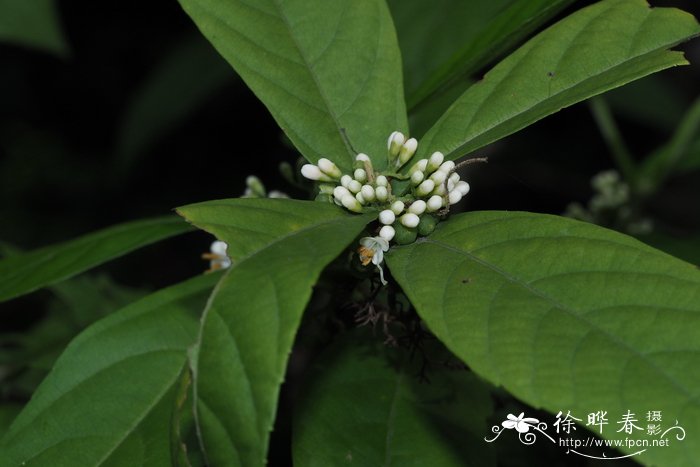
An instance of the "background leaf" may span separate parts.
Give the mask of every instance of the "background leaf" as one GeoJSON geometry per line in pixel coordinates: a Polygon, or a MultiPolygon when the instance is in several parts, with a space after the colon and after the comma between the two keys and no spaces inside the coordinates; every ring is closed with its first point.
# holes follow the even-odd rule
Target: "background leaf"
{"type": "Polygon", "coordinates": [[[533,38],[487,73],[482,80],[468,89],[448,110],[423,138],[419,153],[425,155],[436,150],[442,151],[451,159],[457,158],[514,132],[565,107],[633,80],[666,68],[687,63],[680,52],[670,52],[665,50],[700,33],[700,27],[692,16],[679,10],[664,8],[649,8],[645,0],[605,0],[574,13],[533,38]]]}
{"type": "Polygon", "coordinates": [[[0,466],[35,465],[69,466],[84,465],[106,466],[115,465],[171,466],[170,424],[179,377],[185,366],[187,349],[196,338],[198,311],[202,309],[208,293],[221,275],[212,274],[198,277],[155,293],[94,324],[73,341],[0,442],[0,466]]]}
{"type": "Polygon", "coordinates": [[[163,217],[125,223],[110,227],[69,241],[0,260],[0,301],[16,297],[33,291],[41,287],[66,279],[109,260],[118,257],[143,246],[189,231],[191,227],[174,216],[163,217]]]}
{"type": "Polygon", "coordinates": [[[344,249],[371,219],[370,215],[350,215],[334,205],[285,199],[241,199],[218,201],[188,206],[177,210],[197,226],[213,233],[230,245],[234,252],[234,264],[212,295],[202,321],[195,366],[195,388],[198,420],[203,440],[203,447],[210,465],[225,466],[261,466],[265,464],[269,434],[273,425],[279,389],[284,377],[287,361],[303,311],[311,295],[312,288],[324,267],[344,249]]]}
{"type": "Polygon", "coordinates": [[[374,336],[362,339],[360,331],[343,338],[326,351],[308,380],[307,386],[303,391],[302,400],[294,418],[293,456],[296,467],[348,465],[365,466],[483,466],[496,465],[495,453],[482,437],[488,428],[486,422],[493,405],[488,387],[467,370],[451,371],[441,368],[429,373],[429,381],[419,381],[418,365],[409,363],[405,350],[389,349],[374,336]]]}
{"type": "Polygon", "coordinates": [[[345,169],[350,168],[357,151],[369,154],[378,168],[386,166],[386,140],[393,130],[407,130],[400,57],[393,24],[385,2],[373,0],[293,0],[282,2],[275,0],[237,0],[223,3],[215,0],[179,0],[183,7],[200,29],[267,107],[282,129],[306,158],[314,163],[321,157],[328,157],[345,169]],[[344,128],[350,144],[346,143],[341,133],[344,128]]]}
{"type": "Polygon", "coordinates": [[[20,0],[0,0],[0,40],[46,51],[61,56],[66,56],[68,52],[68,47],[62,32],[55,0],[34,0],[30,1],[20,0]]]}
{"type": "MultiPolygon", "coordinates": [[[[554,412],[570,410],[578,419],[598,410],[608,410],[611,424],[603,436],[620,439],[615,423],[628,409],[642,418],[650,410],[662,410],[664,428],[677,421],[690,433],[700,431],[700,376],[696,370],[700,362],[700,272],[697,268],[621,234],[589,224],[553,216],[514,212],[476,212],[457,216],[442,224],[427,240],[392,250],[387,258],[390,269],[432,331],[473,370],[528,403],[554,412]]],[[[648,450],[640,461],[667,465],[692,465],[700,452],[700,443],[676,441],[666,448],[648,450]]]]}

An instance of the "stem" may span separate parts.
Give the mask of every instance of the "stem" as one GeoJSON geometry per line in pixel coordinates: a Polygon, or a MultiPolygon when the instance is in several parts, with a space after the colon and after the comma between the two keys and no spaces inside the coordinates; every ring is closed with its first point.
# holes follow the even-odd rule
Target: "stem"
{"type": "Polygon", "coordinates": [[[615,121],[608,105],[603,98],[597,97],[588,101],[591,112],[594,119],[616,164],[620,170],[624,178],[631,186],[635,186],[636,164],[630,153],[615,121]]]}

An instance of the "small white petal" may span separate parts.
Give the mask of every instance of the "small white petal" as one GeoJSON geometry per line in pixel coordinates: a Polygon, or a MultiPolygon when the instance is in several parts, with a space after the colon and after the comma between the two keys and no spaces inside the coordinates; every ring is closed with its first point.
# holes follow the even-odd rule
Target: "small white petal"
{"type": "Polygon", "coordinates": [[[457,190],[464,196],[468,194],[470,190],[470,185],[465,181],[459,181],[456,186],[455,189],[457,190]]]}
{"type": "Polygon", "coordinates": [[[396,216],[400,215],[403,211],[405,207],[405,205],[402,201],[398,200],[394,202],[393,202],[390,209],[393,211],[396,216]]]}
{"type": "Polygon", "coordinates": [[[401,218],[401,222],[404,226],[409,228],[413,228],[417,227],[420,221],[420,220],[419,216],[413,213],[406,213],[408,214],[404,214],[401,218]]]}
{"type": "Polygon", "coordinates": [[[224,256],[227,254],[227,243],[219,240],[216,240],[211,244],[210,249],[211,253],[224,256]]]}
{"type": "Polygon", "coordinates": [[[392,226],[388,225],[385,225],[380,229],[379,236],[387,241],[391,241],[394,238],[395,234],[395,230],[392,226]]]}
{"type": "Polygon", "coordinates": [[[382,186],[378,186],[375,190],[375,194],[378,201],[383,202],[387,201],[388,197],[388,191],[386,187],[382,186]]]}
{"type": "Polygon", "coordinates": [[[392,210],[388,209],[387,210],[381,211],[379,215],[379,222],[385,225],[389,225],[393,224],[396,218],[395,214],[392,210]]]}
{"type": "Polygon", "coordinates": [[[376,179],[376,185],[379,187],[387,187],[388,185],[388,179],[383,175],[379,175],[376,179]]]}
{"type": "Polygon", "coordinates": [[[369,156],[367,154],[361,153],[359,154],[357,154],[356,159],[358,161],[365,162],[369,162],[370,160],[369,156]]]}
{"type": "Polygon", "coordinates": [[[362,185],[359,181],[355,180],[351,180],[348,184],[347,188],[354,194],[360,192],[362,185]]]}
{"type": "Polygon", "coordinates": [[[424,213],[427,207],[427,205],[425,201],[421,200],[416,200],[409,206],[408,211],[410,213],[417,214],[415,215],[420,215],[424,213]]]}
{"type": "Polygon", "coordinates": [[[431,196],[427,203],[427,211],[429,212],[433,212],[437,211],[443,207],[443,199],[442,197],[437,195],[432,195],[434,196],[431,196]]]}
{"type": "Polygon", "coordinates": [[[367,180],[367,175],[365,170],[361,168],[359,168],[354,171],[354,179],[362,183],[366,182],[367,180]]]}
{"type": "Polygon", "coordinates": [[[416,191],[419,197],[420,196],[425,196],[432,192],[435,188],[435,183],[431,180],[430,179],[423,181],[418,187],[416,191]]]}
{"type": "Polygon", "coordinates": [[[375,191],[373,187],[369,185],[363,185],[360,192],[364,198],[366,202],[373,202],[375,199],[375,191]]]}
{"type": "Polygon", "coordinates": [[[449,202],[452,206],[453,205],[459,202],[462,198],[462,194],[459,190],[455,190],[449,193],[449,202]]]}

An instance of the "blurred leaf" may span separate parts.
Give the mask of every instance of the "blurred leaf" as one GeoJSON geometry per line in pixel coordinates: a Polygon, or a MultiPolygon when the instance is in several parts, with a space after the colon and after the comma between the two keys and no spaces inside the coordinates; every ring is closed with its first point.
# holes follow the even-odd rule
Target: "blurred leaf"
{"type": "Polygon", "coordinates": [[[700,167],[700,119],[700,98],[697,98],[687,111],[678,125],[671,139],[664,145],[645,159],[640,169],[644,183],[649,185],[644,187],[649,193],[653,193],[667,177],[675,171],[680,172],[692,170],[700,167]]]}
{"type": "Polygon", "coordinates": [[[453,160],[508,135],[560,109],[633,80],[666,68],[687,63],[681,53],[665,50],[700,33],[700,27],[692,16],[679,10],[664,8],[651,9],[644,0],[605,0],[574,13],[536,36],[496,66],[479,82],[468,89],[450,108],[424,137],[419,152],[422,156],[438,149],[453,160]]]}
{"type": "Polygon", "coordinates": [[[350,465],[374,467],[381,466],[496,466],[495,452],[482,439],[487,430],[486,418],[491,414],[492,403],[487,386],[466,370],[448,372],[442,368],[431,373],[429,382],[418,380],[416,365],[409,364],[403,356],[381,344],[369,346],[357,339],[359,333],[354,333],[325,352],[301,394],[302,400],[294,416],[293,447],[294,465],[300,467],[350,465]]]}
{"type": "Polygon", "coordinates": [[[651,75],[605,93],[605,99],[610,105],[615,115],[649,127],[671,132],[675,129],[687,106],[687,100],[682,91],[672,80],[666,80],[663,75],[651,75]]]}
{"type": "MultiPolygon", "coordinates": [[[[391,271],[431,330],[476,372],[531,405],[553,411],[569,411],[580,419],[597,410],[606,410],[613,417],[620,417],[629,410],[637,414],[660,409],[667,423],[677,420],[689,433],[700,432],[700,374],[696,370],[700,362],[700,273],[699,269],[621,234],[590,224],[559,217],[518,212],[475,212],[459,215],[442,224],[425,241],[392,250],[387,258],[391,271]]],[[[645,451],[644,462],[681,466],[700,455],[700,444],[678,442],[663,449],[645,451]]],[[[606,438],[620,439],[627,435],[611,429],[602,433],[606,438]]]]}
{"type": "Polygon", "coordinates": [[[196,225],[214,233],[231,246],[253,239],[213,293],[203,317],[194,370],[198,420],[205,453],[210,465],[264,466],[270,434],[273,425],[279,389],[284,377],[287,361],[303,311],[311,295],[312,288],[321,272],[360,232],[371,219],[370,215],[350,215],[334,205],[320,203],[278,199],[240,199],[186,206],[177,210],[196,225]],[[269,230],[275,233],[258,237],[258,232],[269,230]],[[247,225],[252,229],[248,232],[239,230],[241,225],[247,225]]]}
{"type": "Polygon", "coordinates": [[[235,77],[228,65],[205,40],[197,36],[188,38],[177,45],[155,66],[136,92],[126,111],[118,140],[120,144],[117,151],[119,167],[123,170],[129,167],[134,158],[149,150],[152,145],[193,113],[201,105],[225,85],[234,81],[235,77]]]}
{"type": "Polygon", "coordinates": [[[0,0],[0,40],[46,51],[59,56],[66,56],[68,52],[68,47],[62,32],[55,0],[0,0]]]}
{"type": "Polygon", "coordinates": [[[201,30],[267,107],[280,126],[308,160],[315,163],[320,157],[329,157],[346,170],[352,166],[357,151],[369,154],[378,168],[386,166],[386,140],[393,130],[407,131],[407,125],[401,71],[401,60],[392,20],[385,2],[373,0],[291,0],[283,2],[272,0],[238,0],[227,2],[215,0],[179,0],[201,30]],[[348,143],[343,136],[342,131],[346,132],[348,143]]]}
{"type": "Polygon", "coordinates": [[[19,255],[0,260],[0,301],[16,297],[33,291],[39,288],[59,282],[93,267],[141,247],[191,230],[190,226],[173,216],[156,218],[130,222],[114,226],[62,243],[53,245],[19,255]]]}
{"type": "Polygon", "coordinates": [[[574,0],[533,0],[525,2],[516,0],[436,0],[429,2],[422,0],[389,0],[389,4],[395,22],[403,59],[405,88],[409,109],[415,108],[439,89],[462,82],[456,88],[461,94],[469,84],[467,80],[471,75],[503,53],[574,0]]]}
{"type": "Polygon", "coordinates": [[[5,434],[13,420],[20,412],[22,408],[20,404],[11,403],[0,403],[0,438],[5,434]]]}
{"type": "Polygon", "coordinates": [[[72,342],[0,442],[0,466],[35,465],[68,466],[89,465],[116,465],[171,466],[170,423],[174,406],[174,397],[181,372],[185,366],[187,349],[196,339],[198,315],[195,311],[202,310],[208,294],[220,276],[214,274],[197,277],[155,293],[94,324],[72,342]]]}

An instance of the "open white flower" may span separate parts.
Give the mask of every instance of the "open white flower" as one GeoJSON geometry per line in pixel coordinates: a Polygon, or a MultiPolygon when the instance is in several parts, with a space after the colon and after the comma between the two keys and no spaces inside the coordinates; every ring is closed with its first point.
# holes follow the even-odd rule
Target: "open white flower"
{"type": "Polygon", "coordinates": [[[224,242],[216,239],[210,246],[210,253],[206,253],[202,254],[202,258],[210,261],[210,269],[206,272],[216,271],[216,270],[229,268],[232,264],[231,260],[227,255],[227,249],[228,245],[224,242]]]}
{"type": "Polygon", "coordinates": [[[366,267],[370,262],[379,268],[380,274],[380,279],[383,285],[387,285],[387,281],[384,279],[383,270],[381,266],[384,257],[384,253],[389,250],[389,242],[385,239],[381,237],[365,237],[360,240],[360,246],[357,250],[362,264],[366,267]]]}

